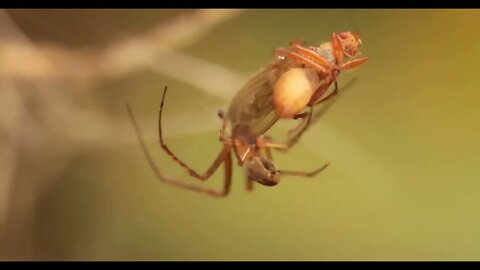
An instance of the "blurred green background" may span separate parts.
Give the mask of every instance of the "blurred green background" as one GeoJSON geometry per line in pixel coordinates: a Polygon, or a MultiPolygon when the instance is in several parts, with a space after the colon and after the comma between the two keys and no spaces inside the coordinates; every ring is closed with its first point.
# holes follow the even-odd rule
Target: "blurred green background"
{"type": "MultiPolygon", "coordinates": [[[[480,181],[479,151],[480,123],[478,64],[480,60],[478,29],[480,10],[244,10],[211,28],[195,41],[176,51],[221,67],[246,79],[271,61],[275,47],[285,46],[296,37],[314,45],[326,41],[332,31],[359,31],[363,41],[362,53],[371,58],[367,64],[341,75],[339,81],[342,86],[354,77],[358,79],[350,90],[341,94],[325,116],[306,133],[297,146],[286,154],[275,154],[275,165],[282,169],[310,170],[330,160],[331,166],[315,178],[285,177],[275,188],[256,185],[253,192],[245,192],[245,174],[242,168],[235,167],[232,190],[227,198],[217,199],[165,185],[157,181],[143,156],[127,118],[125,103],[130,102],[157,162],[164,173],[191,183],[220,188],[224,171],[219,171],[206,184],[192,179],[163,153],[157,143],[156,116],[163,87],[169,85],[164,118],[166,140],[174,151],[193,167],[201,171],[209,165],[221,147],[216,135],[221,125],[215,111],[228,108],[229,100],[242,85],[233,84],[216,94],[187,82],[195,75],[186,66],[183,80],[144,68],[120,77],[104,78],[92,84],[61,88],[81,111],[93,111],[122,121],[127,127],[110,133],[126,138],[124,143],[115,143],[115,135],[94,143],[66,138],[62,134],[63,125],[42,127],[42,116],[35,113],[35,107],[55,107],[54,103],[27,103],[32,119],[24,124],[37,126],[39,131],[31,142],[35,149],[24,146],[19,150],[13,179],[8,190],[9,198],[0,238],[0,259],[117,260],[478,260],[480,247],[480,181]]],[[[34,44],[55,44],[71,50],[95,50],[151,30],[157,25],[194,12],[187,10],[6,10],[7,14],[34,44]]],[[[290,123],[279,123],[271,133],[281,140],[290,123]]],[[[23,93],[39,91],[32,83],[20,86],[23,93]]],[[[214,85],[223,75],[213,73],[208,79],[214,85]]],[[[75,133],[85,133],[91,129],[86,122],[75,133]]],[[[73,114],[70,123],[77,122],[73,114]]]]}

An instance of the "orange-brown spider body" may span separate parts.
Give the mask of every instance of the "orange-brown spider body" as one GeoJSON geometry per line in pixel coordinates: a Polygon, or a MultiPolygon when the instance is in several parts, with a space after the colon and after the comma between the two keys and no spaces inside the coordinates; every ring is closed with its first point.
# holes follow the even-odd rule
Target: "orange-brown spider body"
{"type": "Polygon", "coordinates": [[[336,78],[341,70],[349,69],[364,63],[368,58],[359,58],[343,63],[344,58],[352,58],[358,56],[361,42],[359,35],[348,32],[333,33],[335,42],[325,42],[316,47],[303,48],[298,41],[291,42],[292,51],[282,48],[275,50],[276,60],[252,77],[237,93],[233,98],[226,115],[230,122],[236,125],[245,125],[249,127],[251,132],[257,136],[264,134],[280,119],[290,118],[295,119],[304,119],[295,130],[300,131],[297,136],[289,141],[291,145],[295,143],[308,126],[310,120],[309,115],[315,105],[325,102],[337,95],[338,89],[336,78]],[[336,88],[331,93],[325,94],[332,82],[336,88]],[[296,51],[303,51],[302,55],[296,51]],[[344,57],[339,56],[342,51],[344,57]],[[308,112],[302,112],[305,108],[308,112]]]}
{"type": "MultiPolygon", "coordinates": [[[[287,58],[296,62],[303,64],[303,67],[298,69],[294,74],[290,71],[283,74],[275,84],[273,94],[276,113],[279,118],[291,118],[298,114],[307,106],[313,106],[321,102],[321,98],[329,88],[336,80],[341,71],[354,68],[366,62],[369,57],[354,58],[359,55],[359,48],[361,44],[361,40],[359,34],[348,32],[340,32],[338,33],[332,33],[331,41],[320,44],[318,47],[305,47],[298,41],[291,42],[290,50],[283,48],[276,49],[276,56],[282,61],[287,58]],[[352,60],[345,62],[347,58],[352,60]]],[[[336,88],[333,94],[336,94],[336,88]]]]}

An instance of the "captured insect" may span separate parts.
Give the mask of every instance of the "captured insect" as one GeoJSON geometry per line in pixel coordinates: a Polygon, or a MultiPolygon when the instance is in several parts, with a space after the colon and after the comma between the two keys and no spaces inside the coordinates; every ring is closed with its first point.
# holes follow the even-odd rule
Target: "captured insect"
{"type": "Polygon", "coordinates": [[[171,158],[188,171],[191,176],[200,180],[205,181],[210,178],[223,162],[224,168],[224,183],[221,191],[200,187],[169,178],[162,174],[155,164],[151,155],[147,149],[138,124],[133,114],[131,107],[127,104],[127,109],[143,151],[151,167],[160,181],[177,187],[182,188],[216,197],[223,197],[229,195],[232,177],[232,152],[234,152],[240,166],[245,165],[247,173],[247,182],[246,186],[247,190],[252,190],[255,182],[259,183],[266,186],[273,186],[279,183],[281,175],[294,175],[308,177],[314,176],[326,168],[328,163],[317,169],[312,172],[277,170],[272,162],[271,148],[283,148],[287,147],[285,144],[273,143],[269,137],[265,135],[258,136],[250,131],[248,126],[231,123],[224,113],[220,111],[219,116],[223,121],[222,127],[219,133],[219,139],[223,144],[223,148],[205,173],[201,174],[194,170],[188,165],[177,157],[164,142],[162,131],[162,114],[167,87],[165,87],[160,107],[158,121],[159,139],[161,147],[171,158]],[[231,126],[231,136],[228,137],[224,135],[229,123],[231,126]]]}
{"type": "Polygon", "coordinates": [[[151,167],[160,181],[178,187],[217,197],[223,197],[229,194],[232,174],[232,153],[236,158],[239,166],[245,166],[247,174],[247,190],[251,190],[255,182],[268,186],[273,186],[279,183],[281,175],[293,175],[311,177],[322,171],[327,167],[328,163],[311,172],[299,171],[288,171],[276,169],[272,161],[271,149],[286,151],[294,145],[308,127],[311,122],[314,106],[328,100],[337,94],[338,88],[336,79],[341,71],[353,68],[365,62],[367,57],[355,59],[344,63],[344,57],[353,58],[359,54],[358,49],[361,43],[359,35],[348,32],[332,33],[332,41],[323,43],[318,47],[303,47],[300,42],[295,41],[290,43],[292,51],[282,48],[277,49],[275,53],[276,60],[259,73],[250,79],[240,90],[232,100],[227,113],[219,112],[219,116],[223,122],[219,135],[219,140],[224,146],[210,167],[203,174],[199,174],[174,154],[164,142],[162,132],[162,112],[167,88],[165,88],[160,106],[158,123],[160,144],[164,151],[193,177],[205,182],[223,163],[224,167],[224,184],[221,191],[190,185],[163,175],[155,164],[144,142],[137,122],[129,105],[127,109],[143,151],[151,167]],[[289,137],[285,143],[274,143],[266,133],[280,118],[303,119],[302,123],[289,132],[289,137]],[[324,98],[324,95],[333,82],[335,90],[324,98]],[[224,134],[230,124],[229,137],[224,134]],[[301,113],[308,107],[310,111],[301,113]]]}

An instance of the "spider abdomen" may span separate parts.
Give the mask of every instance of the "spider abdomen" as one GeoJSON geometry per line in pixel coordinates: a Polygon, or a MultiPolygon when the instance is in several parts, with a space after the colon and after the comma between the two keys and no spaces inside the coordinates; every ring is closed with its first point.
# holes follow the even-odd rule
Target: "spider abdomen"
{"type": "Polygon", "coordinates": [[[290,118],[299,113],[305,108],[315,91],[320,85],[320,79],[318,73],[309,68],[292,68],[286,72],[279,78],[274,87],[273,97],[274,99],[276,114],[281,118],[290,118]]]}

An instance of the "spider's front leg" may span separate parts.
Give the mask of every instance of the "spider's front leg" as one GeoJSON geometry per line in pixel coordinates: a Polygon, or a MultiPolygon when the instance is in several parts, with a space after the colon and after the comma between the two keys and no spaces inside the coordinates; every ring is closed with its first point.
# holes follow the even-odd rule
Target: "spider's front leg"
{"type": "Polygon", "coordinates": [[[300,46],[301,48],[306,50],[307,53],[316,55],[316,58],[311,58],[301,53],[293,51],[289,51],[284,48],[277,48],[275,51],[275,57],[285,57],[302,64],[314,70],[318,73],[323,77],[329,76],[330,72],[330,65],[327,61],[311,50],[300,46]]]}
{"type": "Polygon", "coordinates": [[[292,42],[291,45],[292,49],[301,55],[306,56],[310,59],[311,59],[316,63],[323,67],[325,71],[329,73],[328,71],[331,70],[332,66],[330,62],[319,55],[318,53],[311,49],[305,47],[300,44],[301,43],[292,42]]]}
{"type": "Polygon", "coordinates": [[[334,55],[336,62],[338,66],[337,68],[340,70],[347,70],[352,69],[364,63],[368,60],[368,57],[363,57],[352,60],[345,63],[344,62],[344,58],[345,52],[342,44],[342,40],[339,34],[337,33],[333,33],[331,42],[332,42],[333,55],[334,55]]]}
{"type": "Polygon", "coordinates": [[[366,57],[361,57],[347,62],[342,65],[340,69],[343,70],[347,70],[352,69],[366,62],[370,58],[366,57]]]}
{"type": "Polygon", "coordinates": [[[342,42],[342,40],[339,34],[334,32],[335,33],[332,33],[331,41],[333,53],[337,65],[339,65],[343,64],[344,58],[344,52],[342,42]]]}

